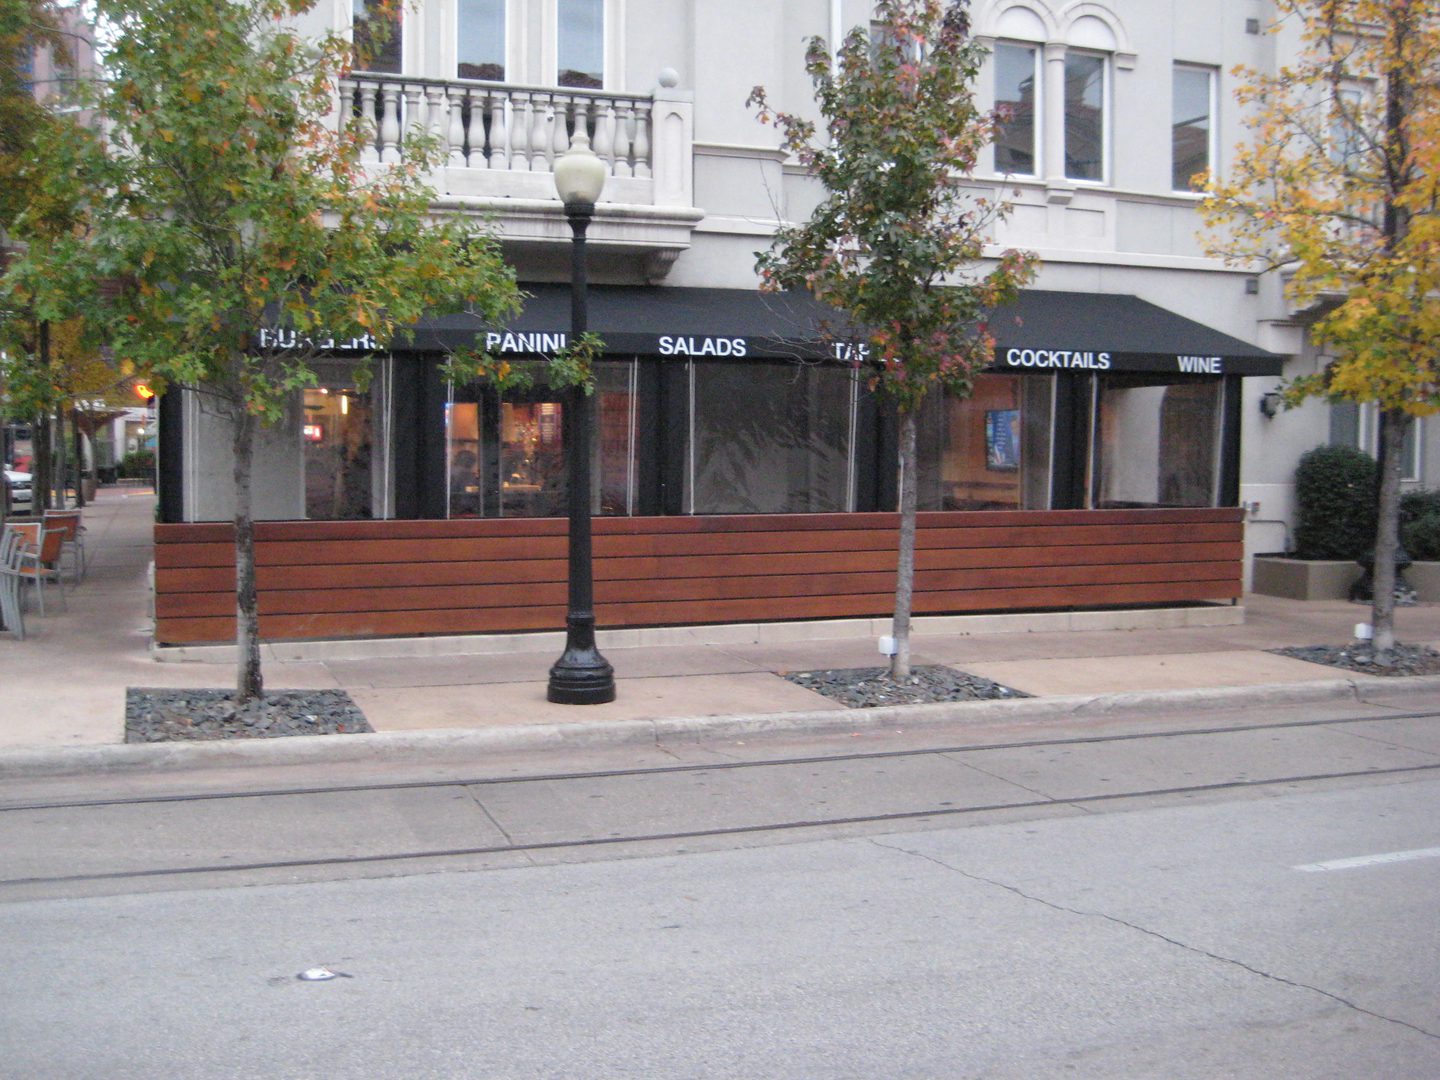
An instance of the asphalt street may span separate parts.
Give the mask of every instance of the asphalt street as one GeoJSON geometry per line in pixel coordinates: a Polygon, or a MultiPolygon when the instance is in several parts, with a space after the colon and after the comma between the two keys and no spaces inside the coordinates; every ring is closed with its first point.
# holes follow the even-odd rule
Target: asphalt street
{"type": "Polygon", "coordinates": [[[1433,900],[1440,885],[1440,731],[1433,716],[1349,717],[1263,714],[1179,732],[1052,728],[1008,739],[991,730],[945,741],[814,739],[582,754],[566,760],[498,759],[471,776],[344,772],[168,780],[78,799],[75,784],[6,792],[0,823],[0,942],[7,960],[0,1000],[0,1075],[22,1077],[1045,1077],[1424,1077],[1440,1075],[1440,918],[1433,900]],[[315,983],[295,976],[320,965],[341,974],[315,983]]]}

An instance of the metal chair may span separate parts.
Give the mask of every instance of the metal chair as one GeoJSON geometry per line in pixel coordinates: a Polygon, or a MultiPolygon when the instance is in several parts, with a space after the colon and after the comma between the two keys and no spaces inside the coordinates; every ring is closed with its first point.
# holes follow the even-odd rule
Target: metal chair
{"type": "Polygon", "coordinates": [[[0,622],[5,630],[18,640],[24,640],[25,633],[21,599],[22,576],[18,570],[23,541],[19,533],[8,525],[0,537],[0,622]]]}
{"type": "Polygon", "coordinates": [[[82,512],[76,508],[67,510],[47,510],[43,512],[42,521],[46,528],[61,528],[66,532],[62,544],[62,551],[60,563],[62,571],[67,558],[70,564],[72,583],[83,581],[87,567],[87,560],[84,545],[83,536],[85,529],[82,523],[82,512]]]}
{"type": "Polygon", "coordinates": [[[65,596],[63,579],[59,567],[65,530],[58,528],[46,528],[41,522],[15,523],[12,528],[22,537],[23,541],[17,568],[23,582],[32,584],[36,592],[40,614],[45,615],[44,583],[52,582],[58,587],[62,605],[68,607],[65,596]]]}

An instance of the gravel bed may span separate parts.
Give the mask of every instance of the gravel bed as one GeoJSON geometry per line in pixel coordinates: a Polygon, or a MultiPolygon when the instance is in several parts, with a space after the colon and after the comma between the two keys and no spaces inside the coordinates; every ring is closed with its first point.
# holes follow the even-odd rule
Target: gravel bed
{"type": "Polygon", "coordinates": [[[1354,643],[1347,646],[1300,646],[1269,650],[1276,654],[1343,669],[1381,676],[1411,676],[1440,674],[1440,653],[1431,647],[1398,644],[1391,650],[1392,662],[1388,667],[1375,664],[1373,647],[1368,643],[1354,643]]]}
{"type": "Polygon", "coordinates": [[[868,708],[893,705],[973,700],[1001,700],[1031,696],[982,677],[971,675],[943,665],[913,666],[910,678],[898,683],[891,679],[888,668],[829,669],[782,674],[787,680],[854,708],[868,708]]]}
{"type": "Polygon", "coordinates": [[[368,733],[374,730],[345,690],[284,690],[264,693],[262,702],[237,713],[233,689],[208,689],[127,688],[125,742],[146,743],[166,741],[268,738],[304,735],[368,733]]]}

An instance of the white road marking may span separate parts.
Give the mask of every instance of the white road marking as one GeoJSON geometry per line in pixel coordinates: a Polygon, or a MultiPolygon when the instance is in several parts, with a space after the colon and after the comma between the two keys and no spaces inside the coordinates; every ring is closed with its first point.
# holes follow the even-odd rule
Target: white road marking
{"type": "Polygon", "coordinates": [[[1435,847],[1339,859],[1293,867],[1296,871],[1317,872],[1351,869],[1391,863],[1436,857],[1440,857],[1440,847],[1435,847]]]}

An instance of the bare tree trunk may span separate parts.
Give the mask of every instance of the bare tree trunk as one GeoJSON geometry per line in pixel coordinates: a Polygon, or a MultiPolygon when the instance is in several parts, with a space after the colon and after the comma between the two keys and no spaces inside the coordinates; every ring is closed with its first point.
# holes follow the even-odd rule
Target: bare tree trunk
{"type": "Polygon", "coordinates": [[[68,467],[67,446],[65,432],[64,405],[57,405],[53,420],[54,426],[53,440],[55,467],[56,508],[62,510],[67,508],[68,467]]]}
{"type": "Polygon", "coordinates": [[[917,423],[914,411],[906,410],[899,413],[900,523],[896,590],[892,632],[896,650],[891,660],[890,674],[893,679],[907,678],[910,674],[910,629],[915,562],[916,518],[918,496],[917,473],[917,423]]]}
{"type": "Polygon", "coordinates": [[[1399,502],[1404,439],[1413,419],[1402,409],[1385,410],[1380,427],[1380,477],[1376,537],[1374,550],[1372,608],[1373,644],[1377,663],[1388,666],[1392,661],[1392,651],[1395,645],[1394,618],[1396,575],[1395,556],[1398,548],[1399,502]]]}
{"type": "MultiPolygon", "coordinates": [[[[53,477],[53,468],[51,438],[51,419],[47,411],[42,411],[36,416],[32,437],[32,514],[39,515],[52,507],[51,492],[53,477]]],[[[38,342],[39,360],[43,370],[48,371],[50,364],[50,329],[48,321],[41,320],[38,327],[38,342]]]]}
{"type": "Polygon", "coordinates": [[[85,436],[82,430],[78,412],[72,414],[72,428],[76,466],[76,491],[75,504],[76,508],[82,508],[86,505],[84,493],[84,441],[85,436]]]}
{"type": "Polygon", "coordinates": [[[255,573],[254,530],[252,503],[252,469],[257,420],[240,405],[234,410],[233,469],[235,509],[234,521],[236,562],[237,706],[244,707],[259,700],[263,692],[258,633],[258,608],[255,573]]]}
{"type": "Polygon", "coordinates": [[[39,515],[52,507],[52,489],[53,465],[51,451],[51,419],[43,412],[36,415],[32,429],[32,514],[39,515]]]}

